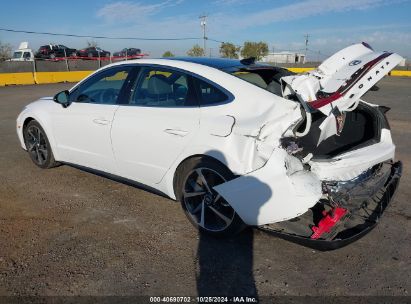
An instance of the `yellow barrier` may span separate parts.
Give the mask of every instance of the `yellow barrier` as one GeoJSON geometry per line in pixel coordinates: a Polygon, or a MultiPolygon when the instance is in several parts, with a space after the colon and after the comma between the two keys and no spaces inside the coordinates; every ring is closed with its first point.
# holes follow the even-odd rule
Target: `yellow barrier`
{"type": "MultiPolygon", "coordinates": [[[[71,71],[69,72],[41,72],[33,73],[29,72],[25,73],[0,73],[0,86],[13,85],[43,84],[51,83],[72,82],[77,82],[81,80],[90,74],[95,71],[71,71]]],[[[411,71],[394,70],[388,75],[393,76],[402,76],[411,77],[411,71]]],[[[297,73],[304,73],[308,71],[315,69],[313,68],[287,68],[291,71],[297,73]]]]}
{"type": "Polygon", "coordinates": [[[35,84],[34,80],[33,73],[29,72],[27,73],[8,73],[0,74],[0,86],[11,85],[20,85],[35,84]]]}
{"type": "Polygon", "coordinates": [[[94,71],[72,71],[70,72],[38,72],[34,74],[35,83],[38,84],[56,83],[67,82],[77,82],[81,80],[94,71]]]}
{"type": "Polygon", "coordinates": [[[72,82],[77,82],[81,80],[90,74],[95,71],[72,71],[70,72],[53,72],[21,73],[0,73],[0,86],[13,85],[43,84],[51,83],[72,82]]]}
{"type": "Polygon", "coordinates": [[[310,68],[286,68],[290,71],[296,73],[303,73],[316,69],[312,67],[310,68]]]}
{"type": "Polygon", "coordinates": [[[394,70],[390,72],[390,76],[402,76],[411,77],[411,71],[399,70],[394,70]]]}
{"type": "MultiPolygon", "coordinates": [[[[394,70],[389,73],[390,76],[402,76],[411,77],[411,71],[399,70],[394,70]]],[[[312,67],[310,68],[286,68],[290,71],[296,73],[304,73],[316,69],[312,67]]]]}

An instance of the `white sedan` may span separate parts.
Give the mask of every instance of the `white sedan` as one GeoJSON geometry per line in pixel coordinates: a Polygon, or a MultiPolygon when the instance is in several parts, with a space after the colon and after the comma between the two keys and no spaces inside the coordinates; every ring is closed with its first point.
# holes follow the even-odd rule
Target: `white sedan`
{"type": "Polygon", "coordinates": [[[342,246],[358,238],[373,228],[395,192],[401,173],[401,162],[394,163],[395,150],[385,112],[389,109],[361,100],[362,96],[403,59],[399,55],[385,52],[375,52],[366,42],[345,48],[322,63],[317,69],[304,74],[294,74],[281,68],[255,63],[253,59],[236,60],[203,58],[153,59],[120,62],[101,68],[69,90],[58,93],[54,98],[43,98],[26,106],[17,119],[17,131],[21,144],[38,168],[50,168],[60,164],[70,164],[149,187],[179,201],[188,218],[201,231],[216,235],[230,236],[249,226],[257,226],[285,238],[310,246],[330,249],[342,246]]]}

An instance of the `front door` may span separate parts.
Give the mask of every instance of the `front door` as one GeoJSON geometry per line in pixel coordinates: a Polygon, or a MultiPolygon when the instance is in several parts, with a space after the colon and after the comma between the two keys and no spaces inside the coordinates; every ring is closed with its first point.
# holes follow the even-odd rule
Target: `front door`
{"type": "Polygon", "coordinates": [[[66,108],[60,108],[53,116],[53,128],[59,156],[60,160],[115,174],[116,168],[111,145],[110,133],[115,113],[118,108],[117,101],[131,69],[128,65],[106,69],[88,79],[82,83],[70,93],[70,100],[73,102],[66,108]]]}

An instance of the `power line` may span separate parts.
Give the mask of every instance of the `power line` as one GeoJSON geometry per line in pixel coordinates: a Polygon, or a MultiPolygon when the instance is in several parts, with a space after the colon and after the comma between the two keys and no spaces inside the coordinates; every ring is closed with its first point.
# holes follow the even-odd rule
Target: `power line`
{"type": "Polygon", "coordinates": [[[119,37],[101,36],[85,35],[67,34],[61,33],[41,32],[21,30],[8,29],[4,28],[0,28],[0,31],[11,32],[16,33],[37,34],[42,35],[61,36],[81,38],[105,39],[116,40],[131,40],[154,41],[171,41],[194,40],[199,40],[203,38],[197,37],[193,37],[171,38],[154,38],[132,37],[119,37]]]}
{"type": "MultiPolygon", "coordinates": [[[[87,35],[67,34],[63,33],[41,32],[31,31],[10,29],[4,28],[0,28],[0,31],[10,32],[17,33],[36,34],[41,35],[60,36],[80,38],[106,39],[113,40],[130,40],[153,41],[174,41],[195,40],[199,40],[204,39],[204,47],[206,39],[207,40],[218,43],[225,43],[227,42],[215,39],[205,36],[205,32],[203,33],[203,37],[191,37],[169,38],[155,38],[133,37],[121,37],[99,36],[87,35]]],[[[305,49],[295,50],[296,51],[301,51],[305,50],[305,52],[314,52],[318,53],[322,55],[330,56],[319,51],[313,50],[308,48],[308,42],[309,34],[305,35],[306,41],[305,49]]],[[[237,47],[243,47],[240,45],[234,45],[237,47]]],[[[208,16],[200,16],[202,17],[206,18],[208,16]]],[[[205,52],[205,46],[204,49],[205,52]]]]}

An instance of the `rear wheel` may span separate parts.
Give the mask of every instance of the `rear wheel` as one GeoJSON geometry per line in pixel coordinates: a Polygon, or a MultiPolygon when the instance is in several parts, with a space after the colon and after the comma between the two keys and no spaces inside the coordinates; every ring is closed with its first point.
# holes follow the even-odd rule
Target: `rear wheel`
{"type": "Polygon", "coordinates": [[[43,129],[37,121],[33,120],[34,121],[30,121],[24,130],[24,138],[26,147],[30,157],[34,164],[41,168],[51,168],[57,166],[58,164],[55,160],[52,152],[50,144],[46,135],[43,129]]]}
{"type": "Polygon", "coordinates": [[[216,192],[213,187],[235,178],[233,173],[220,163],[209,158],[196,158],[190,159],[182,164],[179,169],[176,177],[175,190],[177,197],[180,201],[183,209],[186,215],[193,225],[203,232],[216,236],[231,236],[236,234],[243,230],[246,226],[227,201],[216,192]]]}

